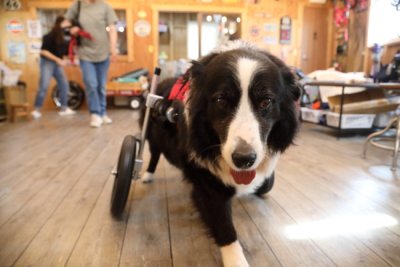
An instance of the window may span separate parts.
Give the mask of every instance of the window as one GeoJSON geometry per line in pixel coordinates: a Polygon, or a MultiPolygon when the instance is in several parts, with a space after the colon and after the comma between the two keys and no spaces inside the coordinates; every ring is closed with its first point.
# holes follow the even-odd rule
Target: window
{"type": "Polygon", "coordinates": [[[196,59],[209,53],[210,51],[229,40],[234,40],[240,38],[241,34],[241,21],[240,14],[192,13],[175,13],[161,12],[159,22],[159,40],[160,58],[170,60],[178,60],[182,58],[187,59],[196,59]]]}
{"type": "Polygon", "coordinates": [[[127,39],[126,24],[127,26],[126,19],[126,11],[124,10],[115,10],[118,20],[116,25],[116,29],[118,34],[118,41],[117,46],[118,50],[118,54],[123,55],[127,55],[127,39]]]}
{"type": "Polygon", "coordinates": [[[45,34],[49,32],[54,24],[55,21],[57,17],[65,14],[67,10],[65,9],[38,9],[37,11],[39,21],[40,20],[42,28],[42,33],[45,34]]]}
{"type": "Polygon", "coordinates": [[[370,10],[368,28],[368,39],[367,44],[370,48],[375,43],[382,45],[396,40],[400,40],[400,10],[397,10],[394,4],[395,1],[387,0],[371,0],[370,6],[370,10]]]}

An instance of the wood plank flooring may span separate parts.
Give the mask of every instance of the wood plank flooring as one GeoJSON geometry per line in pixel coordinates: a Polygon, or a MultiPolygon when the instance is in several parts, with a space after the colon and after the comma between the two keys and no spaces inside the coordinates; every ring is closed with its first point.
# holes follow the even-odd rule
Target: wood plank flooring
{"type": "MultiPolygon", "coordinates": [[[[36,121],[0,124],[0,266],[159,266],[164,267],[221,266],[221,257],[217,247],[207,234],[189,197],[190,186],[182,180],[182,174],[162,158],[156,173],[156,181],[151,184],[142,184],[139,180],[132,183],[125,215],[118,222],[110,216],[109,207],[113,178],[111,172],[116,163],[122,141],[125,135],[139,133],[137,122],[138,113],[127,109],[109,109],[114,124],[95,129],[88,127],[89,117],[86,111],[80,111],[76,116],[64,118],[51,111],[45,113],[41,119],[36,121]]],[[[295,143],[282,157],[277,167],[275,184],[270,194],[263,199],[251,196],[235,199],[233,203],[234,221],[247,258],[251,266],[400,266],[400,172],[390,172],[391,152],[369,147],[366,160],[361,155],[364,136],[350,136],[337,140],[333,130],[304,122],[295,143]]],[[[145,149],[145,165],[149,154],[145,149]]]]}

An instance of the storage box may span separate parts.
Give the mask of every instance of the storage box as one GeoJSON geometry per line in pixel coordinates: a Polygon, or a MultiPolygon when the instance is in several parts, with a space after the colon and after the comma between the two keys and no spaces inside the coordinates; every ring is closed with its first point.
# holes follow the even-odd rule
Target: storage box
{"type": "MultiPolygon", "coordinates": [[[[367,129],[371,128],[376,114],[343,114],[342,116],[341,129],[367,129]]],[[[339,118],[340,114],[339,113],[329,112],[327,115],[327,124],[330,126],[338,128],[339,126],[339,118]]]]}
{"type": "Polygon", "coordinates": [[[325,115],[329,112],[326,110],[316,110],[305,107],[301,107],[301,119],[304,121],[306,121],[314,123],[319,123],[322,121],[326,121],[321,117],[325,115]]]}
{"type": "Polygon", "coordinates": [[[377,114],[374,120],[373,125],[374,127],[383,128],[387,126],[392,118],[394,118],[396,115],[394,111],[390,111],[392,112],[385,112],[377,114]]]}

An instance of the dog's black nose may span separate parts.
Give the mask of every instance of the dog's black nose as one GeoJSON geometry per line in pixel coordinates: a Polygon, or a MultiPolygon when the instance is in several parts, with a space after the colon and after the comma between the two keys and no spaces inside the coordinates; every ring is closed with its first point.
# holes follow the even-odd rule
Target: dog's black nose
{"type": "Polygon", "coordinates": [[[235,150],[232,154],[232,160],[236,167],[243,169],[250,168],[254,163],[256,161],[257,155],[253,149],[247,142],[242,139],[240,139],[235,150]]]}
{"type": "Polygon", "coordinates": [[[256,159],[256,153],[243,154],[234,152],[232,155],[232,158],[233,162],[236,166],[237,167],[242,169],[249,168],[253,165],[256,159]]]}

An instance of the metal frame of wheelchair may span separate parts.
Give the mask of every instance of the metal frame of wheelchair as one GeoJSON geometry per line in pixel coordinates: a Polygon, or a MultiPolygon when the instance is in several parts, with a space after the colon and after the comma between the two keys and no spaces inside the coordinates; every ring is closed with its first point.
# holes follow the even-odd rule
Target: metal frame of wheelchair
{"type": "Polygon", "coordinates": [[[152,80],[150,91],[146,99],[146,109],[142,132],[140,137],[137,137],[130,135],[125,136],[120,152],[116,168],[112,172],[115,176],[111,199],[111,212],[113,216],[117,218],[121,216],[125,208],[131,184],[132,179],[138,179],[143,163],[143,154],[146,135],[150,112],[156,103],[158,101],[164,98],[155,94],[158,81],[161,69],[156,66],[152,80]]]}

